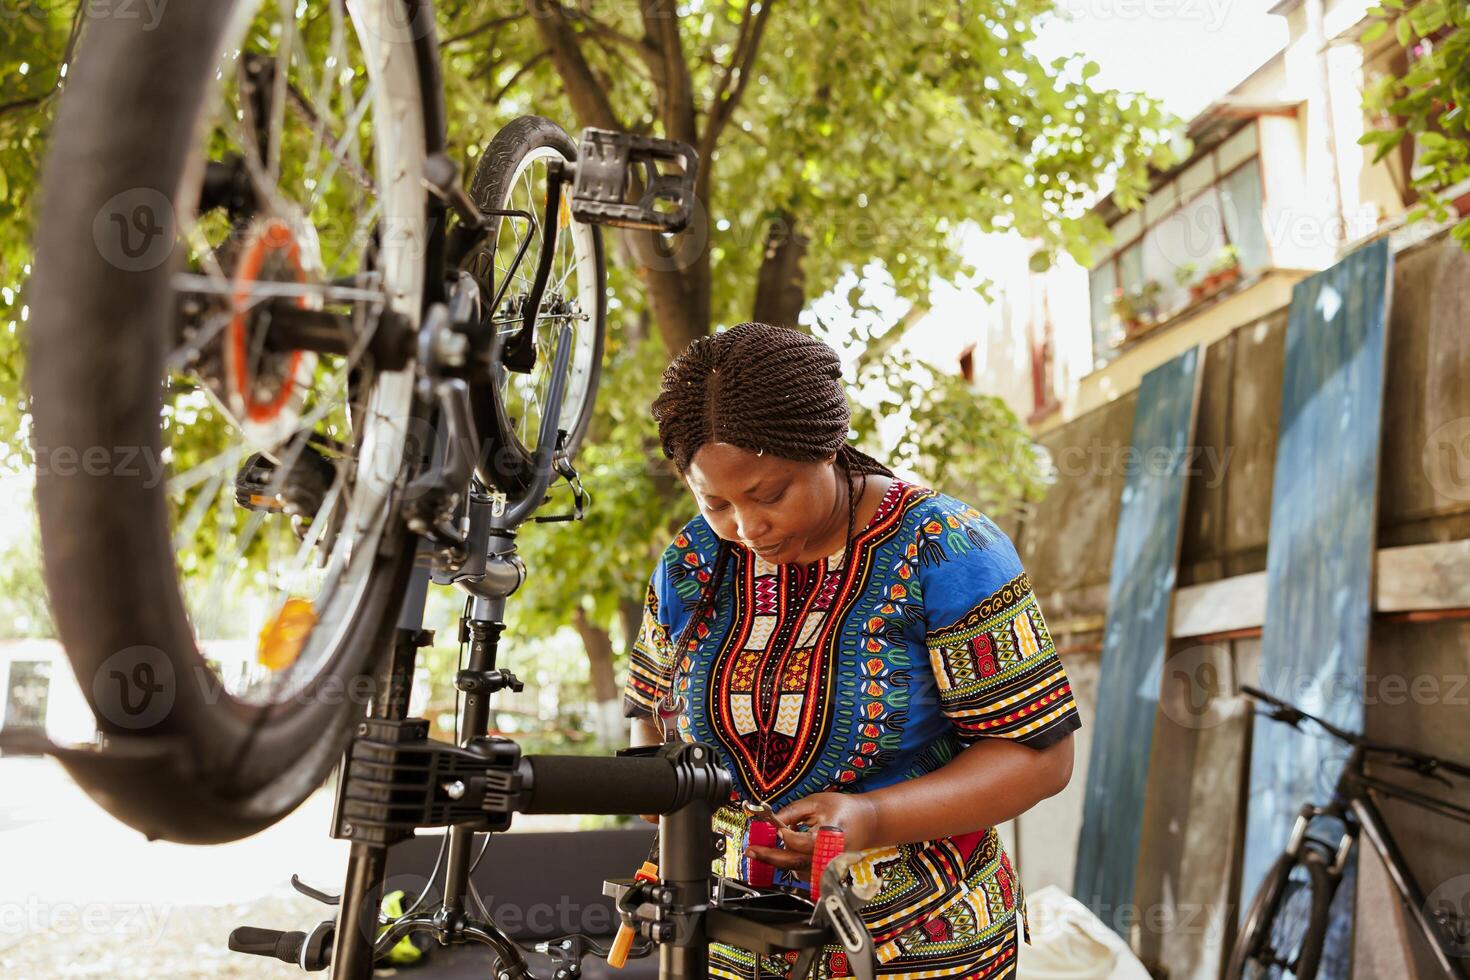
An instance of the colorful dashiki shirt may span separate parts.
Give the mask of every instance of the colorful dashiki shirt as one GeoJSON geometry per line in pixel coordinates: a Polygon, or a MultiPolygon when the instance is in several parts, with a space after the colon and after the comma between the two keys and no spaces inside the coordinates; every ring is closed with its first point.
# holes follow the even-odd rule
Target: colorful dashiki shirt
{"type": "MultiPolygon", "coordinates": [[[[680,737],[714,745],[734,781],[732,800],[766,801],[777,809],[818,791],[868,791],[933,771],[980,737],[1013,738],[1040,749],[1081,726],[1068,681],[1013,545],[993,523],[973,507],[930,489],[894,480],[869,524],[854,536],[850,563],[840,553],[808,565],[771,565],[736,543],[712,610],[680,655],[672,684],[687,704],[678,721],[680,737]]],[[[853,872],[856,883],[881,880],[881,890],[862,910],[879,958],[879,975],[888,978],[1002,978],[1014,975],[1018,947],[1016,921],[1023,904],[1019,880],[992,827],[963,836],[868,850],[853,872]]],[[[625,691],[625,715],[646,717],[667,687],[674,645],[711,577],[719,539],[701,515],[688,523],[667,549],[654,573],[625,691]]],[[[743,879],[748,820],[735,805],[719,809],[715,825],[728,839],[721,874],[743,879]]],[[[718,944],[711,946],[710,975],[742,980],[756,974],[755,956],[747,951],[718,944]]],[[[830,946],[818,960],[821,977],[850,975],[841,949],[830,946]]],[[[791,958],[761,957],[760,977],[786,977],[791,958]]],[[[778,884],[800,884],[778,870],[778,884]]]]}

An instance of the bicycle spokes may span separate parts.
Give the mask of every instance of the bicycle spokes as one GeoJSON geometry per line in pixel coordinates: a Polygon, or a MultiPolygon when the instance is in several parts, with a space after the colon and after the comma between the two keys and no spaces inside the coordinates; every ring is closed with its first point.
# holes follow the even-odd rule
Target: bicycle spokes
{"type": "Polygon", "coordinates": [[[392,129],[372,117],[377,92],[358,38],[340,3],[327,5],[314,17],[297,20],[294,2],[271,0],[250,14],[237,45],[224,51],[202,120],[197,209],[180,209],[178,227],[189,269],[172,279],[178,302],[167,366],[163,432],[176,555],[196,636],[215,643],[207,651],[232,695],[269,702],[320,663],[301,659],[318,617],[335,597],[350,596],[361,586],[362,564],[349,562],[353,543],[376,501],[365,501],[363,448],[374,375],[384,367],[382,336],[391,299],[377,260],[386,228],[374,174],[375,140],[392,139],[392,129]]]}

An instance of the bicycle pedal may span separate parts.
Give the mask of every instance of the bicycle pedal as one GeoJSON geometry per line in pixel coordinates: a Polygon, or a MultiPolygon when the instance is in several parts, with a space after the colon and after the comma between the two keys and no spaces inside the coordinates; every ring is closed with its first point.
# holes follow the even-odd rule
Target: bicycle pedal
{"type": "Polygon", "coordinates": [[[694,185],[698,164],[698,153],[686,143],[590,127],[581,134],[572,199],[573,217],[583,222],[674,233],[686,228],[695,205],[694,185]],[[644,189],[638,203],[628,203],[626,194],[641,171],[644,189]]]}
{"type": "Polygon", "coordinates": [[[326,457],[310,446],[303,447],[283,480],[278,477],[279,464],[262,453],[251,454],[242,465],[235,478],[235,498],[238,505],[247,510],[310,516],[319,512],[337,475],[335,465],[326,457]]]}

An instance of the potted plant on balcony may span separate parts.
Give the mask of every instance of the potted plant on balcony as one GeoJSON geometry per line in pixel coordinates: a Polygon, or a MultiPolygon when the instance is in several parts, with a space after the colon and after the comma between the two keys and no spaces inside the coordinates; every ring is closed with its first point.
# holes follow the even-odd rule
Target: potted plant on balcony
{"type": "Polygon", "coordinates": [[[1112,312],[1117,321],[1122,324],[1125,330],[1125,334],[1133,330],[1139,316],[1133,294],[1119,286],[1114,289],[1111,297],[1110,306],[1112,312]]]}
{"type": "Polygon", "coordinates": [[[1142,325],[1151,325],[1158,321],[1160,314],[1159,304],[1163,289],[1162,284],[1156,280],[1150,278],[1140,286],[1136,295],[1136,304],[1142,325]]]}
{"type": "Polygon", "coordinates": [[[1126,290],[1121,287],[1115,288],[1111,302],[1112,312],[1124,327],[1125,337],[1131,337],[1157,322],[1159,311],[1159,298],[1163,287],[1155,280],[1149,280],[1132,290],[1126,290]]]}
{"type": "Polygon", "coordinates": [[[1210,268],[1206,281],[1208,285],[1207,294],[1213,294],[1237,281],[1241,274],[1239,251],[1238,247],[1232,244],[1227,244],[1221,248],[1210,268]]]}
{"type": "Polygon", "coordinates": [[[1196,278],[1197,266],[1193,263],[1184,263],[1174,269],[1174,277],[1177,285],[1188,290],[1190,298],[1189,305],[1196,303],[1201,299],[1204,293],[1202,280],[1196,278]]]}

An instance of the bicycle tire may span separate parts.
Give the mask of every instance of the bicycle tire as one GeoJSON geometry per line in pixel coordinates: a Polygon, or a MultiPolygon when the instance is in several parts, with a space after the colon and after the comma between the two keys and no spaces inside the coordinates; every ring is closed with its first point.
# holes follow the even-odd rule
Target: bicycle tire
{"type": "MultiPolygon", "coordinates": [[[[100,474],[38,466],[36,493],[46,582],[59,635],[103,738],[99,751],[57,750],[77,781],[112,814],[150,837],[188,843],[219,843],[250,835],[282,818],[319,786],[339,758],[365,699],[345,692],[347,682],[364,674],[386,653],[413,555],[403,528],[389,513],[360,539],[361,584],[352,616],[316,637],[319,669],[289,702],[252,705],[202,681],[208,668],[196,642],[173,559],[167,502],[161,482],[118,469],[100,474]],[[149,662],[148,684],[173,685],[145,717],[123,718],[102,697],[107,666],[123,654],[149,662]]],[[[129,447],[159,454],[166,331],[179,257],[130,270],[105,257],[93,223],[117,195],[142,191],[175,203],[185,181],[213,74],[239,3],[171,4],[148,30],[123,17],[90,21],[57,113],[43,178],[37,237],[28,369],[38,452],[63,447],[129,447]]],[[[378,79],[404,120],[396,159],[422,167],[425,102],[411,50],[378,0],[353,7],[383,50],[378,79]]],[[[407,392],[400,426],[413,418],[412,378],[398,371],[392,380],[374,382],[407,392]]],[[[422,290],[395,303],[396,311],[416,323],[422,290]]],[[[397,210],[407,199],[407,174],[387,187],[397,210]]],[[[405,466],[407,435],[382,459],[405,466]]]]}
{"type": "Polygon", "coordinates": [[[1310,889],[1308,913],[1295,948],[1299,951],[1295,969],[1288,974],[1298,980],[1314,980],[1319,967],[1328,925],[1328,915],[1336,884],[1328,860],[1316,847],[1306,846],[1296,857],[1286,853],[1280,856],[1264,878],[1251,903],[1233,949],[1225,976],[1231,980],[1252,980],[1261,974],[1251,971],[1262,944],[1270,940],[1286,898],[1293,871],[1302,867],[1307,878],[1303,886],[1310,889]]]}
{"type": "MultiPolygon", "coordinates": [[[[577,146],[570,136],[552,120],[530,114],[514,119],[497,132],[478,162],[469,194],[481,209],[502,209],[513,188],[514,179],[523,161],[536,150],[551,149],[568,162],[577,160],[577,146]]],[[[534,454],[516,434],[501,388],[489,378],[472,387],[472,402],[479,434],[486,444],[480,463],[481,479],[513,496],[521,495],[534,480],[534,454]]],[[[589,378],[581,404],[575,408],[575,422],[567,431],[565,449],[568,459],[573,458],[590,425],[600,380],[602,356],[604,351],[607,302],[605,253],[601,229],[594,225],[583,225],[590,232],[596,307],[592,314],[592,335],[588,366],[589,378]]],[[[537,257],[534,244],[522,260],[534,270],[537,257]]],[[[493,238],[486,253],[493,268],[495,242],[493,238]]],[[[482,289],[491,285],[482,277],[482,289]]],[[[563,405],[563,418],[571,406],[563,405]]]]}

